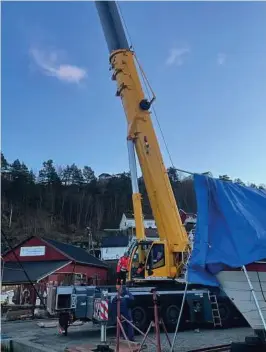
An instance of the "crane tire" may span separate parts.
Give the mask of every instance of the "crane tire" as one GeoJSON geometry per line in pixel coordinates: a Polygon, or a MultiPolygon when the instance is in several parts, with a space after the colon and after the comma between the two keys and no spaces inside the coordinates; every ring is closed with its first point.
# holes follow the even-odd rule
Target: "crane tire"
{"type": "Polygon", "coordinates": [[[222,327],[227,328],[227,327],[231,327],[234,322],[233,311],[231,307],[229,305],[225,300],[221,300],[219,301],[218,302],[218,306],[222,324],[222,327]]]}
{"type": "Polygon", "coordinates": [[[145,331],[145,330],[147,327],[147,312],[140,306],[134,306],[136,307],[132,308],[132,318],[134,325],[140,329],[141,331],[145,331]]]}
{"type": "MultiPolygon", "coordinates": [[[[174,304],[172,304],[166,307],[165,308],[165,312],[163,315],[163,320],[167,329],[168,332],[173,332],[175,331],[178,320],[178,319],[180,312],[180,307],[174,304]]],[[[179,327],[181,328],[182,324],[182,317],[180,323],[179,327]]]]}

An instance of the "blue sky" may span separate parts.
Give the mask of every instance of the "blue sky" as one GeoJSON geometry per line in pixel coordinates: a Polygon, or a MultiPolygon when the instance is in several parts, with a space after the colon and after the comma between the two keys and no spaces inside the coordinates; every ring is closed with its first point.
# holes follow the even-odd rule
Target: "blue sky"
{"type": "MultiPolygon", "coordinates": [[[[119,2],[141,63],[157,96],[156,109],[173,160],[176,167],[196,172],[212,171],[214,175],[225,174],[250,182],[265,183],[266,179],[266,120],[265,116],[266,108],[266,7],[266,3],[238,2],[197,3],[185,2],[119,2]]],[[[91,166],[97,174],[104,172],[117,173],[128,169],[126,142],[126,122],[120,100],[115,97],[115,84],[110,79],[107,48],[94,4],[90,2],[3,2],[2,7],[2,150],[9,161],[19,158],[35,171],[39,169],[43,161],[52,158],[56,165],[66,165],[74,162],[81,167],[85,165],[91,166]]],[[[166,166],[171,165],[155,122],[166,166]]]]}

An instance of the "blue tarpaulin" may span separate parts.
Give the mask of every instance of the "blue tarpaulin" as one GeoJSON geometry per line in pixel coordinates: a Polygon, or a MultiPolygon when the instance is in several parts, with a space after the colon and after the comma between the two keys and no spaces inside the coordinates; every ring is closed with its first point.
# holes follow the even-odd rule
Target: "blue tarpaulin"
{"type": "Polygon", "coordinates": [[[198,214],[193,250],[188,268],[188,281],[192,283],[197,283],[207,285],[218,286],[218,282],[214,275],[226,266],[233,267],[240,267],[254,261],[266,258],[266,191],[257,189],[230,182],[201,175],[194,175],[194,185],[196,194],[198,214]]]}

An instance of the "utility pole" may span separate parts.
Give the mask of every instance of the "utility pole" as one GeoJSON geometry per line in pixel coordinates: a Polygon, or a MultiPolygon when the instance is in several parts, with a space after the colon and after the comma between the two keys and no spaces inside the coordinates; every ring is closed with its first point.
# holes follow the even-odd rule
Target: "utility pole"
{"type": "Polygon", "coordinates": [[[88,250],[89,254],[93,255],[94,256],[95,256],[95,252],[93,240],[92,232],[90,227],[86,227],[87,232],[88,236],[88,250]]]}

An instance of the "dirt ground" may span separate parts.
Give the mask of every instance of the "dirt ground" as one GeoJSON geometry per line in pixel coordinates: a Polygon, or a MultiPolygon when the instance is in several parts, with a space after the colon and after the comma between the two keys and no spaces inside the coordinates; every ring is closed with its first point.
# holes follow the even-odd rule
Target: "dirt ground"
{"type": "MultiPolygon", "coordinates": [[[[95,344],[100,343],[100,331],[98,327],[92,326],[91,322],[80,326],[70,326],[68,332],[68,336],[59,335],[57,327],[42,328],[37,325],[38,321],[26,321],[2,322],[1,333],[4,334],[13,339],[19,339],[22,341],[29,341],[45,348],[49,352],[62,352],[67,348],[90,343],[95,344]]],[[[233,328],[235,329],[213,330],[203,330],[198,333],[193,331],[187,331],[178,333],[175,345],[175,351],[185,352],[192,349],[221,344],[226,344],[232,342],[244,341],[245,337],[253,335],[252,329],[248,328],[233,328]]],[[[164,352],[165,351],[170,351],[164,334],[161,334],[161,339],[164,352]]],[[[108,329],[107,334],[107,341],[113,340],[115,336],[115,329],[108,329]]],[[[148,342],[146,352],[152,352],[156,349],[148,342]]],[[[142,338],[141,335],[136,335],[136,340],[141,342],[142,338]]],[[[154,333],[149,336],[155,340],[154,333]]],[[[174,334],[169,334],[171,341],[174,334]]],[[[39,323],[44,322],[42,319],[39,323]]]]}

